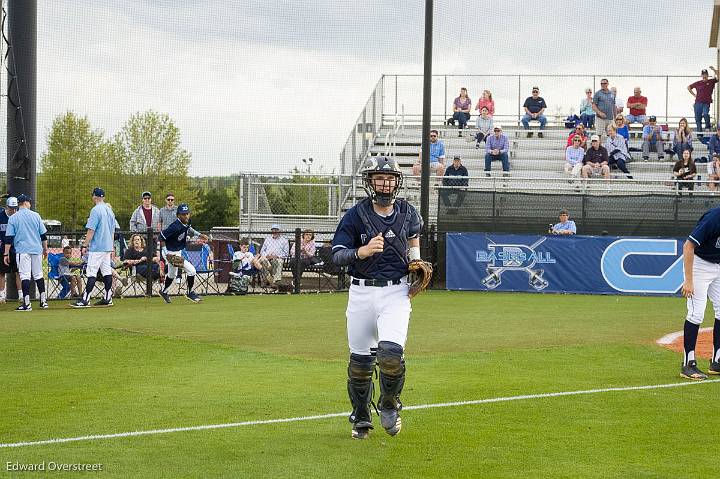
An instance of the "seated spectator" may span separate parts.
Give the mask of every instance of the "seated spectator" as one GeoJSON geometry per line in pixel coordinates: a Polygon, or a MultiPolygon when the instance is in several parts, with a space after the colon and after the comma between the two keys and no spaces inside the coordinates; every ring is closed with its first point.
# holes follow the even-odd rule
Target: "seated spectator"
{"type": "Polygon", "coordinates": [[[648,101],[646,97],[642,96],[640,87],[634,87],[634,95],[628,98],[627,102],[627,106],[629,110],[629,113],[626,117],[627,124],[638,123],[643,125],[647,122],[646,110],[648,101]]]}
{"type": "Polygon", "coordinates": [[[560,222],[556,224],[550,229],[549,233],[557,235],[574,235],[577,231],[575,222],[569,219],[569,212],[566,210],[561,210],[559,214],[559,218],[560,222]]]}
{"type": "MultiPolygon", "coordinates": [[[[460,95],[455,98],[453,105],[453,119],[457,121],[459,130],[465,129],[470,117],[470,111],[472,104],[471,100],[468,96],[467,88],[463,87],[460,90],[460,95]]],[[[458,131],[458,136],[462,137],[462,131],[458,131]]]]}
{"type": "Polygon", "coordinates": [[[690,180],[694,180],[697,173],[696,165],[691,156],[691,151],[686,149],[682,151],[682,156],[675,164],[673,168],[673,176],[676,181],[676,186],[678,190],[686,189],[690,190],[694,190],[695,182],[690,180]]]}
{"type": "Polygon", "coordinates": [[[483,90],[482,96],[479,100],[476,106],[475,110],[481,113],[483,107],[487,107],[489,116],[493,118],[495,111],[495,105],[492,96],[491,92],[488,90],[483,90]]]}
{"type": "Polygon", "coordinates": [[[616,168],[626,174],[628,179],[633,179],[625,164],[632,159],[629,154],[626,140],[618,134],[617,129],[612,125],[608,125],[607,130],[608,136],[605,147],[608,153],[608,165],[611,169],[616,168]]]}
{"type": "Polygon", "coordinates": [[[581,101],[580,106],[580,118],[582,125],[586,128],[593,128],[595,121],[595,113],[592,107],[593,103],[593,97],[592,90],[588,88],[585,91],[586,97],[581,101]]]}
{"type": "MultiPolygon", "coordinates": [[[[525,113],[521,120],[523,125],[526,130],[529,130],[529,121],[539,121],[541,130],[538,135],[539,139],[543,137],[543,133],[547,120],[543,114],[547,106],[544,99],[539,96],[539,88],[536,86],[532,88],[532,95],[526,99],[523,105],[525,113]]],[[[528,132],[527,135],[528,138],[532,137],[532,132],[528,132]]]]}
{"type": "Polygon", "coordinates": [[[569,135],[567,141],[566,147],[572,146],[574,139],[576,136],[580,138],[580,144],[583,149],[587,149],[587,138],[585,130],[583,124],[578,124],[575,128],[569,135]]]}
{"type": "Polygon", "coordinates": [[[616,115],[616,116],[613,124],[618,134],[625,139],[626,143],[629,141],[629,128],[627,123],[624,117],[620,114],[616,115]]]}
{"type": "Polygon", "coordinates": [[[284,261],[289,255],[289,242],[287,238],[281,236],[281,228],[279,224],[271,224],[271,234],[266,237],[261,248],[259,261],[263,269],[270,273],[266,278],[269,287],[276,287],[282,278],[282,270],[284,261]]]}
{"type": "Polygon", "coordinates": [[[487,106],[482,106],[480,114],[477,119],[476,124],[478,131],[475,136],[476,140],[476,149],[480,149],[480,143],[485,140],[488,136],[492,134],[493,130],[493,118],[489,115],[489,111],[487,106]]]}
{"type": "Polygon", "coordinates": [[[321,261],[316,255],[317,246],[314,239],[315,237],[313,230],[307,229],[302,232],[300,244],[300,260],[299,271],[296,271],[296,266],[297,262],[294,256],[294,247],[293,250],[293,255],[291,256],[290,265],[292,269],[294,284],[300,286],[301,278],[304,271],[307,267],[321,261]]]}
{"type": "Polygon", "coordinates": [[[720,183],[720,153],[714,153],[711,161],[707,163],[708,175],[708,186],[709,190],[713,191],[717,191],[718,183],[720,183]]]}
{"type": "MultiPolygon", "coordinates": [[[[438,137],[438,130],[431,130],[429,135],[430,149],[430,167],[432,171],[434,171],[437,176],[443,176],[445,168],[444,164],[445,160],[445,147],[443,142],[438,137]]],[[[422,151],[421,151],[416,162],[413,166],[413,176],[420,176],[421,172],[421,165],[422,151]]]]}
{"type": "Polygon", "coordinates": [[[680,119],[678,128],[673,137],[673,152],[678,155],[678,159],[682,157],[682,152],[687,149],[688,150],[693,151],[692,140],[693,142],[693,134],[688,125],[687,119],[684,117],[680,119]]]}
{"type": "Polygon", "coordinates": [[[443,186],[453,188],[440,188],[440,196],[444,205],[448,208],[448,213],[455,213],[462,206],[466,192],[462,187],[468,187],[468,172],[465,166],[462,165],[460,156],[454,156],[453,163],[446,171],[443,180],[443,186]],[[452,195],[456,195],[454,204],[451,200],[452,195]]]}
{"type": "Polygon", "coordinates": [[[59,282],[61,286],[61,290],[58,295],[58,299],[65,299],[69,294],[73,297],[79,297],[81,289],[80,281],[79,277],[71,272],[71,268],[75,267],[78,268],[82,266],[82,260],[72,260],[72,249],[69,245],[63,247],[63,255],[60,259],[58,265],[58,270],[59,282]]]}
{"type": "Polygon", "coordinates": [[[252,277],[262,270],[262,266],[253,253],[249,251],[250,242],[248,238],[244,238],[240,240],[238,251],[234,251],[228,287],[226,294],[238,294],[243,295],[248,292],[250,281],[252,277]]]}
{"type": "Polygon", "coordinates": [[[583,178],[588,178],[592,176],[601,176],[607,180],[610,176],[610,169],[608,165],[608,154],[606,149],[600,145],[600,137],[597,135],[592,135],[591,140],[591,145],[586,152],[583,161],[583,166],[581,172],[583,178]]]}
{"type": "Polygon", "coordinates": [[[708,143],[707,142],[709,156],[712,156],[717,153],[720,153],[720,124],[718,124],[716,128],[716,133],[710,137],[708,143]]]}
{"type": "Polygon", "coordinates": [[[135,267],[135,276],[147,277],[148,273],[148,267],[151,263],[150,273],[153,280],[160,280],[164,281],[164,276],[160,267],[159,261],[159,257],[153,256],[152,261],[148,261],[148,254],[145,239],[141,234],[133,234],[130,238],[130,242],[129,247],[125,250],[122,263],[124,267],[129,268],[135,267]]]}
{"type": "Polygon", "coordinates": [[[656,116],[649,116],[648,123],[643,128],[642,136],[643,140],[642,148],[644,161],[648,161],[651,149],[655,150],[658,157],[658,161],[664,160],[664,149],[662,135],[662,130],[661,126],[657,124],[656,116]]]}
{"type": "Polygon", "coordinates": [[[573,138],[573,145],[566,147],[564,172],[575,178],[579,177],[583,165],[583,161],[585,154],[585,150],[581,145],[581,136],[576,134],[573,138]]]}
{"type": "Polygon", "coordinates": [[[487,177],[490,177],[491,165],[492,161],[497,160],[501,161],[502,164],[503,176],[509,176],[509,158],[508,154],[509,150],[509,141],[507,137],[502,131],[502,126],[496,123],[493,130],[494,134],[490,136],[486,139],[486,145],[485,166],[484,170],[487,177]]]}

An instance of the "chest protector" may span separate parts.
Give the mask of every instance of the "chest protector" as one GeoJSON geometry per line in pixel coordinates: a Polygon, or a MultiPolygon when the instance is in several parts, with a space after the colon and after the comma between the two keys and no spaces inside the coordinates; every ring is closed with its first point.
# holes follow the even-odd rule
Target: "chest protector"
{"type": "Polygon", "coordinates": [[[353,265],[356,272],[367,278],[395,280],[407,275],[407,268],[408,232],[410,224],[410,209],[407,202],[403,200],[396,200],[397,210],[389,217],[382,217],[374,212],[372,202],[368,199],[364,199],[357,209],[358,214],[364,225],[367,237],[362,241],[363,245],[368,243],[371,238],[381,233],[384,239],[384,248],[383,252],[357,262],[353,265]]]}

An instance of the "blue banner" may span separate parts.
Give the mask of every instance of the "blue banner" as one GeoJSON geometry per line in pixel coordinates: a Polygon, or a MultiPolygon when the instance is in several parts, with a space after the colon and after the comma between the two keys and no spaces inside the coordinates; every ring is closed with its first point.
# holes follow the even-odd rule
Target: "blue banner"
{"type": "Polygon", "coordinates": [[[682,245],[685,239],[675,239],[572,236],[534,236],[479,233],[448,233],[446,247],[446,287],[451,290],[480,290],[609,294],[640,294],[677,295],[683,283],[682,245]]]}

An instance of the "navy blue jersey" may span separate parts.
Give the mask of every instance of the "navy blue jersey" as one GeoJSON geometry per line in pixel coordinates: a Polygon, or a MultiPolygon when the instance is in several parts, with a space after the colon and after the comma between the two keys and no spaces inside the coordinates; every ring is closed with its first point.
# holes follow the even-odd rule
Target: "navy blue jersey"
{"type": "MultiPolygon", "coordinates": [[[[7,227],[8,222],[9,218],[5,210],[6,209],[0,209],[0,245],[5,245],[5,239],[7,227]]],[[[3,252],[4,254],[4,249],[3,252]]]]}
{"type": "Polygon", "coordinates": [[[338,226],[333,239],[333,252],[340,248],[356,249],[366,244],[379,233],[383,233],[384,241],[384,248],[383,252],[364,259],[356,261],[349,266],[349,273],[354,277],[365,279],[393,280],[401,278],[407,274],[408,258],[407,260],[408,239],[418,237],[423,225],[422,220],[413,206],[400,198],[395,201],[392,214],[386,217],[381,216],[374,211],[371,200],[366,198],[348,210],[338,226]]]}
{"type": "Polygon", "coordinates": [[[169,226],[162,231],[160,235],[162,242],[163,240],[168,251],[180,251],[185,249],[188,235],[191,236],[197,236],[199,233],[192,228],[190,224],[183,224],[178,218],[176,221],[172,222],[169,226]]]}
{"type": "Polygon", "coordinates": [[[720,208],[712,208],[704,213],[687,239],[696,244],[695,255],[707,261],[714,263],[720,263],[720,208]]]}

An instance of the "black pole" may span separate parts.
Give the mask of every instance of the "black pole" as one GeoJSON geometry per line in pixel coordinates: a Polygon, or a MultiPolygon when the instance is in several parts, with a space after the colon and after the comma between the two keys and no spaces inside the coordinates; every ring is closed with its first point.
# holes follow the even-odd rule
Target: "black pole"
{"type": "MultiPolygon", "coordinates": [[[[146,282],[146,296],[151,297],[153,288],[153,277],[152,273],[153,267],[153,261],[155,257],[155,240],[152,227],[146,228],[146,255],[147,259],[146,282]]],[[[160,284],[161,289],[164,288],[164,284],[160,284]]]]}
{"type": "Polygon", "coordinates": [[[301,243],[302,233],[300,228],[295,228],[294,258],[293,271],[294,281],[293,290],[293,294],[300,294],[301,261],[301,243]]]}
{"type": "Polygon", "coordinates": [[[429,140],[431,117],[431,92],[432,70],[432,40],[433,34],[432,30],[433,16],[433,0],[425,0],[425,25],[424,48],[424,71],[423,94],[422,140],[421,172],[420,213],[426,228],[429,223],[429,175],[430,161],[429,140]]]}
{"type": "Polygon", "coordinates": [[[36,195],[36,92],[37,0],[8,0],[7,29],[8,50],[6,62],[8,73],[7,110],[7,171],[8,191],[14,195],[22,193],[29,194],[33,199],[33,206],[37,209],[38,203],[36,195]]]}

